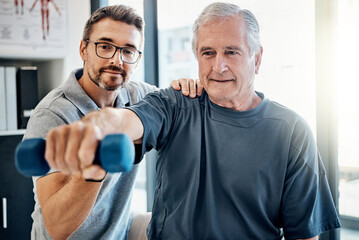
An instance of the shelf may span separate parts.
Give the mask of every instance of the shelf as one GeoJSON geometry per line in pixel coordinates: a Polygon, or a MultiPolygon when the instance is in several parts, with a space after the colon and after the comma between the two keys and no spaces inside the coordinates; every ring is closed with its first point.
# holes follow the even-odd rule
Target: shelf
{"type": "Polygon", "coordinates": [[[0,131],[0,136],[15,135],[21,135],[25,134],[26,130],[27,129],[18,129],[20,130],[5,131],[0,131]]]}

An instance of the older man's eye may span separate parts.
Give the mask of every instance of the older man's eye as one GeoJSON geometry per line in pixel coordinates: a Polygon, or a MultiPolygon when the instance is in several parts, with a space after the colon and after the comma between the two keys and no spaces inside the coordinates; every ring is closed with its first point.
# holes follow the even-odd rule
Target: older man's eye
{"type": "Polygon", "coordinates": [[[235,55],[240,53],[237,51],[226,51],[226,54],[231,55],[235,55]]]}
{"type": "Polygon", "coordinates": [[[202,55],[205,56],[210,56],[215,54],[215,52],[211,51],[205,51],[207,52],[202,52],[202,55]]]}

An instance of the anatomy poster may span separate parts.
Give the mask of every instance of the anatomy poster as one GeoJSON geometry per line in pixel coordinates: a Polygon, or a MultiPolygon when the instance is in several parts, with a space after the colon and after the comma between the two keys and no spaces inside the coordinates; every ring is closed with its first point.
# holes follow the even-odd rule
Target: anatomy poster
{"type": "Polygon", "coordinates": [[[24,57],[39,58],[56,58],[63,57],[65,53],[66,37],[66,18],[67,14],[66,9],[66,0],[0,0],[0,57],[13,57],[20,58],[24,57]]]}

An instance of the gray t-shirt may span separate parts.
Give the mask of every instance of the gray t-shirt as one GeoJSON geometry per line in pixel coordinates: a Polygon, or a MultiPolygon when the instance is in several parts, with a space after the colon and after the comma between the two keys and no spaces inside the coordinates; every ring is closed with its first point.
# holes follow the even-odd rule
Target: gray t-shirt
{"type": "Polygon", "coordinates": [[[242,112],[234,111],[219,106],[211,102],[206,92],[196,99],[191,99],[172,89],[166,89],[146,96],[144,100],[128,108],[139,116],[144,126],[143,145],[143,153],[154,147],[160,152],[156,167],[157,181],[151,222],[148,231],[148,239],[257,239],[276,240],[281,239],[282,231],[287,239],[309,238],[328,230],[340,227],[338,218],[327,182],[325,171],[310,129],[302,118],[287,108],[269,100],[260,93],[256,93],[263,99],[259,106],[251,110],[242,112]]]}
{"type": "MultiPolygon", "coordinates": [[[[131,219],[130,211],[129,211],[131,196],[138,168],[136,164],[131,171],[127,173],[116,173],[112,174],[108,173],[104,181],[93,209],[85,221],[80,227],[69,239],[92,239],[96,240],[101,239],[125,239],[127,234],[131,219]]],[[[72,72],[67,81],[44,97],[36,108],[28,123],[26,132],[24,138],[33,138],[38,137],[45,138],[47,133],[50,129],[60,125],[71,123],[78,120],[91,111],[99,110],[96,104],[85,92],[79,84],[77,80],[83,75],[83,69],[79,69],[72,72]]],[[[151,85],[141,82],[130,81],[125,88],[121,89],[115,104],[116,107],[122,107],[132,105],[142,99],[147,93],[155,91],[157,88],[151,85]]],[[[37,177],[33,177],[34,187],[35,208],[32,217],[34,221],[31,234],[31,239],[36,240],[52,239],[45,228],[37,195],[36,184],[37,177]]]]}

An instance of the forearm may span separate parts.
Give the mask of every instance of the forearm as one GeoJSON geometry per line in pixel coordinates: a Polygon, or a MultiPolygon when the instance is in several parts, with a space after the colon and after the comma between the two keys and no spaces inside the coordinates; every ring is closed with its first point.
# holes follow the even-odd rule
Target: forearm
{"type": "MultiPolygon", "coordinates": [[[[92,210],[101,187],[103,183],[87,182],[80,176],[72,176],[65,184],[45,201],[40,201],[44,223],[49,234],[55,239],[66,239],[82,225],[92,210]]],[[[41,180],[39,184],[40,189],[45,190],[41,188],[41,180]]],[[[54,173],[59,175],[61,173],[54,173]]]]}
{"type": "Polygon", "coordinates": [[[127,109],[105,108],[100,111],[92,112],[86,115],[82,120],[82,122],[87,123],[93,124],[100,128],[101,132],[104,136],[108,134],[119,133],[123,133],[128,135],[132,140],[137,142],[141,141],[143,134],[143,126],[141,121],[137,115],[133,112],[127,109]]]}

